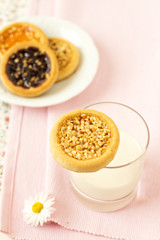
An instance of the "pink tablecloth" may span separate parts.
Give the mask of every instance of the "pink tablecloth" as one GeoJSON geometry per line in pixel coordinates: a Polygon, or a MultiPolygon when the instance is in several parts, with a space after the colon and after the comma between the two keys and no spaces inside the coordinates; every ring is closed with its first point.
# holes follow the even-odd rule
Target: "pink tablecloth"
{"type": "Polygon", "coordinates": [[[159,214],[160,208],[160,185],[159,176],[160,172],[159,153],[159,144],[158,125],[160,121],[160,99],[159,95],[160,81],[159,61],[160,57],[160,28],[159,1],[132,1],[84,0],[78,1],[70,0],[41,1],[31,1],[29,14],[40,14],[61,17],[75,22],[89,32],[95,41],[100,54],[100,63],[98,72],[92,84],[80,95],[62,104],[48,108],[36,109],[13,107],[11,119],[3,186],[1,210],[1,230],[6,232],[10,235],[20,238],[42,240],[57,239],[105,239],[110,238],[114,239],[145,240],[158,240],[160,236],[159,214]],[[116,101],[129,105],[139,111],[149,124],[151,135],[151,142],[147,156],[139,195],[137,199],[124,209],[113,213],[98,213],[90,210],[77,201],[71,191],[67,171],[62,168],[53,160],[49,150],[48,137],[52,124],[62,113],[99,101],[116,101]],[[56,200],[56,211],[53,221],[57,223],[48,224],[43,227],[34,228],[27,225],[22,219],[22,211],[25,198],[42,190],[54,193],[56,200]]]}

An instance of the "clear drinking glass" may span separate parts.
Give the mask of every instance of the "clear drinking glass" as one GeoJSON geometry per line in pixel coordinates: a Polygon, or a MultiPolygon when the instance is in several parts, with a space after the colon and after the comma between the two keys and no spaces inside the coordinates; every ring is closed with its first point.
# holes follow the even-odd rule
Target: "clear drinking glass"
{"type": "Polygon", "coordinates": [[[109,165],[102,169],[96,172],[90,173],[79,173],[71,172],[71,181],[74,191],[77,196],[83,203],[92,208],[99,211],[112,211],[117,210],[127,205],[134,197],[136,193],[137,186],[141,175],[144,163],[144,159],[146,151],[148,147],[149,141],[149,130],[147,124],[141,115],[133,109],[125,105],[119,103],[111,102],[101,102],[103,103],[98,103],[85,107],[88,109],[93,109],[104,113],[114,120],[120,132],[120,144],[116,155],[109,165]]]}

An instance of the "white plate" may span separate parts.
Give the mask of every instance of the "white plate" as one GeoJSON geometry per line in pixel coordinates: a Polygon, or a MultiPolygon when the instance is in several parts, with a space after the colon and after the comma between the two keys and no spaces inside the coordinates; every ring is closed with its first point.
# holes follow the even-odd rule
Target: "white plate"
{"type": "Polygon", "coordinates": [[[76,46],[77,46],[80,52],[81,61],[79,66],[76,72],[70,77],[63,81],[57,82],[59,83],[54,84],[52,88],[44,94],[38,97],[32,98],[25,98],[17,96],[12,94],[3,86],[0,81],[0,100],[9,103],[17,105],[33,107],[41,107],[53,105],[66,101],[80,93],[91,83],[96,73],[98,65],[99,59],[98,51],[91,38],[86,32],[76,25],[74,23],[60,19],[51,17],[26,17],[18,21],[24,21],[32,23],[40,27],[45,33],[49,37],[60,37],[70,41],[76,46]]]}

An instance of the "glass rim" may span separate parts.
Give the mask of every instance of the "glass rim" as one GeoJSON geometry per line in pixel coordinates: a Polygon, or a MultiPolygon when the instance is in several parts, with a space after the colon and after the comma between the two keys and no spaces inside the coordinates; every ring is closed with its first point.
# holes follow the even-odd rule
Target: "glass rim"
{"type": "Polygon", "coordinates": [[[141,115],[141,114],[134,109],[124,104],[116,102],[109,101],[107,102],[99,102],[88,105],[89,106],[83,107],[86,109],[91,107],[95,105],[106,104],[112,104],[119,105],[123,107],[127,108],[137,114],[142,120],[146,128],[147,132],[147,142],[142,153],[143,154],[141,154],[136,158],[130,162],[122,165],[116,166],[107,166],[103,168],[111,169],[115,169],[125,167],[134,163],[140,159],[145,153],[147,150],[150,140],[150,133],[149,128],[145,120],[141,115]]]}

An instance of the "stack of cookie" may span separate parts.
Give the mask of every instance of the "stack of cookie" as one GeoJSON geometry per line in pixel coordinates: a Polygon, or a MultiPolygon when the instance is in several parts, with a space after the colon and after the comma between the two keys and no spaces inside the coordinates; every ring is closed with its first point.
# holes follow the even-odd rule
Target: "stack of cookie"
{"type": "Polygon", "coordinates": [[[38,96],[42,94],[51,88],[53,84],[66,78],[73,74],[76,70],[79,64],[79,53],[77,48],[71,43],[63,39],[59,38],[47,38],[43,31],[36,26],[32,24],[24,22],[19,22],[6,26],[0,33],[0,49],[1,71],[1,79],[4,85],[8,90],[14,94],[25,97],[33,97],[38,96]]]}

